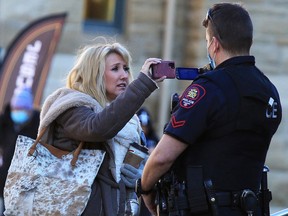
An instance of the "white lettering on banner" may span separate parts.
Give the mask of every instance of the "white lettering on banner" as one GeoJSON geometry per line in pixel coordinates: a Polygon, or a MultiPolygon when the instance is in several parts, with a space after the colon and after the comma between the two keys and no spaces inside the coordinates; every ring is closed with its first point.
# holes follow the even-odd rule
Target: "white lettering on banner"
{"type": "Polygon", "coordinates": [[[39,56],[39,52],[41,51],[42,43],[40,40],[38,40],[32,45],[33,44],[28,44],[26,48],[26,50],[23,56],[22,63],[20,66],[18,75],[16,79],[16,87],[14,91],[15,92],[22,88],[27,88],[32,89],[35,73],[38,62],[39,56]]]}
{"type": "Polygon", "coordinates": [[[266,111],[266,118],[277,118],[277,102],[274,101],[271,107],[267,108],[266,111]]]}

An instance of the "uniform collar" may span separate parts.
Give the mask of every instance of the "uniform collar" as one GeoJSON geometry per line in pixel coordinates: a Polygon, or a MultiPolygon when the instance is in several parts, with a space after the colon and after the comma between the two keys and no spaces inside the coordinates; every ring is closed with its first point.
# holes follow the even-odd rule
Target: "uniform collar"
{"type": "Polygon", "coordinates": [[[226,60],[217,66],[216,69],[218,69],[233,65],[240,65],[238,64],[244,65],[242,64],[254,66],[255,64],[255,57],[253,56],[237,56],[226,60]]]}

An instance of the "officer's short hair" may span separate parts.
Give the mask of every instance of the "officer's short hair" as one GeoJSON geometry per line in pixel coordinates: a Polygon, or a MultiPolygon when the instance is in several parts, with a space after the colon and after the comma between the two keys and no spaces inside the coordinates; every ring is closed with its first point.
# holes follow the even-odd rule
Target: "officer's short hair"
{"type": "Polygon", "coordinates": [[[233,54],[249,53],[252,44],[253,38],[253,25],[251,19],[247,10],[241,5],[237,3],[220,3],[218,4],[214,4],[212,8],[209,9],[205,18],[202,23],[204,27],[211,29],[210,34],[218,39],[222,47],[230,53],[233,54]]]}

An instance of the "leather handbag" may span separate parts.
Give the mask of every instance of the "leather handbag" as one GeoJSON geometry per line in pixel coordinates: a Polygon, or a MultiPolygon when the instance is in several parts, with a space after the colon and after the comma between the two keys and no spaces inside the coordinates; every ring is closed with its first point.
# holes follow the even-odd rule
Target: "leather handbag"
{"type": "Polygon", "coordinates": [[[72,216],[81,215],[85,208],[89,199],[91,191],[91,186],[98,172],[105,155],[105,151],[93,149],[82,149],[84,142],[80,143],[77,149],[72,152],[64,151],[56,148],[51,145],[45,144],[39,142],[46,130],[45,128],[39,135],[36,140],[25,136],[19,135],[16,142],[15,151],[9,168],[4,190],[4,198],[5,210],[4,215],[8,216],[12,215],[23,216],[41,215],[42,216],[47,215],[72,216]]]}

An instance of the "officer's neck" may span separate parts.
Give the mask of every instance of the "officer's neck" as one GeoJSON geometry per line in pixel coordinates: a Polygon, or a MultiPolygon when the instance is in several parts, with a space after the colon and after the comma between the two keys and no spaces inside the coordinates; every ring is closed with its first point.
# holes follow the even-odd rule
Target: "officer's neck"
{"type": "Polygon", "coordinates": [[[220,48],[216,51],[218,51],[215,56],[215,57],[214,61],[215,59],[216,66],[221,64],[223,62],[231,58],[239,56],[246,56],[251,54],[247,53],[231,53],[225,50],[221,47],[218,47],[220,48]]]}

